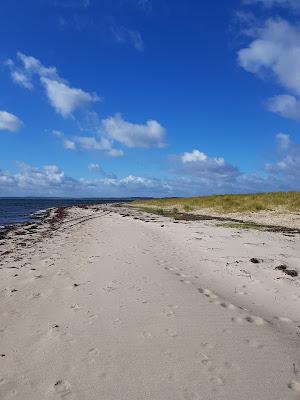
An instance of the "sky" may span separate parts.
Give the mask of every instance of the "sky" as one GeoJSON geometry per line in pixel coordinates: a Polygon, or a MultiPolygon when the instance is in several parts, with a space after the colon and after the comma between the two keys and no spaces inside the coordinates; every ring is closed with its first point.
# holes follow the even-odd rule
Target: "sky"
{"type": "Polygon", "coordinates": [[[213,194],[300,190],[300,0],[215,0],[207,1],[185,0],[12,0],[2,0],[0,8],[0,178],[0,196],[57,196],[70,197],[189,196],[213,194]]]}

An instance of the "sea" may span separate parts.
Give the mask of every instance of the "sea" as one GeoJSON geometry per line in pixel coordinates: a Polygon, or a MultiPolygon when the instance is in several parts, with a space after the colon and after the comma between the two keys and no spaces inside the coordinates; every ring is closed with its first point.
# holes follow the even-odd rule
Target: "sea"
{"type": "Polygon", "coordinates": [[[76,198],[0,198],[0,229],[6,228],[9,226],[19,224],[30,221],[42,216],[49,208],[82,205],[88,205],[118,202],[127,202],[134,199],[130,198],[106,199],[76,198]]]}

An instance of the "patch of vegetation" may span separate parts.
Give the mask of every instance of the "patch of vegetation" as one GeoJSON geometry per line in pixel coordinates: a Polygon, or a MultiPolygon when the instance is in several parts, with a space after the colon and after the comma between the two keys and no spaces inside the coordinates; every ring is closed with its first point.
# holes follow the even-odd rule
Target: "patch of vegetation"
{"type": "Polygon", "coordinates": [[[145,200],[142,201],[138,200],[132,202],[131,205],[144,206],[156,208],[173,210],[177,209],[177,212],[182,209],[186,212],[204,208],[213,208],[220,212],[255,212],[263,210],[275,210],[279,207],[289,211],[300,212],[300,192],[274,192],[270,193],[243,194],[233,195],[219,195],[205,196],[186,198],[168,198],[145,200]]]}
{"type": "Polygon", "coordinates": [[[246,223],[248,222],[242,223],[233,223],[227,222],[229,223],[222,223],[216,224],[216,226],[229,228],[240,229],[250,229],[261,230],[265,230],[268,228],[261,225],[256,224],[252,223],[246,223]]]}

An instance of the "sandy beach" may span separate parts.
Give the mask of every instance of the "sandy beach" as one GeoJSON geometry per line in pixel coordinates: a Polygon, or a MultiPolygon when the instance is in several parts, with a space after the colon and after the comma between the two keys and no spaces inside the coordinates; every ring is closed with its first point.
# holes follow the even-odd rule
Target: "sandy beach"
{"type": "Polygon", "coordinates": [[[124,206],[102,205],[54,211],[42,222],[29,224],[0,237],[0,398],[22,400],[62,399],[75,400],[215,400],[283,400],[300,398],[300,278],[300,235],[296,233],[274,232],[222,227],[213,221],[175,221],[170,218],[143,213],[124,206]]]}

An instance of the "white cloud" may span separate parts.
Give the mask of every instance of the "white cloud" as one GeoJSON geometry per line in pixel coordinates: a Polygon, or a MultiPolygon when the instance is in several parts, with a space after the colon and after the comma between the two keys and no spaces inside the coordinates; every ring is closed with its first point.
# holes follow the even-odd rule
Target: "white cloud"
{"type": "Polygon", "coordinates": [[[114,149],[110,140],[105,137],[100,137],[99,139],[94,137],[88,136],[78,136],[74,137],[74,139],[75,143],[76,141],[82,149],[89,150],[103,151],[108,155],[112,157],[119,157],[123,155],[124,154],[122,150],[114,149]]]}
{"type": "Polygon", "coordinates": [[[164,147],[165,128],[155,120],[150,120],[143,124],[136,124],[128,122],[123,119],[121,114],[116,114],[116,115],[102,120],[102,124],[103,128],[105,134],[112,139],[117,141],[128,147],[133,148],[137,148],[164,147]]]}
{"type": "Polygon", "coordinates": [[[61,114],[63,117],[67,117],[73,113],[76,109],[85,107],[94,102],[100,99],[95,95],[85,92],[81,89],[73,88],[62,82],[42,77],[41,76],[41,81],[45,88],[49,100],[51,104],[55,109],[57,113],[61,114]]]}
{"type": "Polygon", "coordinates": [[[186,152],[181,156],[181,160],[183,164],[190,163],[199,163],[199,165],[210,164],[211,166],[214,164],[217,166],[222,167],[226,164],[224,158],[220,157],[216,158],[211,158],[209,157],[204,153],[198,150],[194,150],[191,152],[186,152]]]}
{"type": "Polygon", "coordinates": [[[68,139],[64,139],[63,142],[64,149],[65,148],[69,150],[75,150],[76,148],[76,143],[73,141],[68,139]]]}
{"type": "Polygon", "coordinates": [[[290,147],[291,143],[290,136],[288,134],[282,133],[278,133],[276,136],[277,142],[278,140],[279,149],[284,150],[288,149],[290,147]]]}
{"type": "Polygon", "coordinates": [[[185,152],[181,157],[181,159],[183,163],[199,161],[205,161],[207,158],[206,154],[203,153],[198,150],[194,150],[191,152],[185,152]]]}
{"type": "Polygon", "coordinates": [[[269,8],[275,6],[285,7],[290,8],[293,10],[300,10],[300,5],[299,0],[244,0],[244,3],[249,5],[256,4],[261,4],[269,8]]]}
{"type": "Polygon", "coordinates": [[[273,73],[273,75],[284,88],[290,90],[300,96],[300,29],[286,21],[281,19],[268,19],[262,28],[257,28],[253,33],[256,37],[247,48],[241,49],[238,54],[239,64],[246,70],[255,74],[273,73]]]}
{"type": "Polygon", "coordinates": [[[22,62],[24,69],[28,74],[36,74],[42,77],[54,79],[58,79],[60,77],[59,76],[55,67],[45,67],[37,58],[30,56],[28,56],[18,51],[17,55],[18,59],[22,62]]]}
{"type": "Polygon", "coordinates": [[[145,45],[141,35],[139,31],[133,30],[115,24],[111,24],[111,33],[113,38],[116,43],[123,44],[128,43],[132,44],[135,48],[137,50],[141,53],[144,49],[145,45]]]}
{"type": "Polygon", "coordinates": [[[292,119],[300,121],[300,99],[294,96],[290,95],[278,95],[268,99],[266,103],[267,109],[272,112],[278,114],[283,117],[292,119]]]}
{"type": "Polygon", "coordinates": [[[219,186],[223,186],[235,180],[240,173],[238,169],[232,165],[225,162],[224,158],[220,157],[210,157],[204,153],[196,149],[191,152],[186,152],[176,158],[180,161],[175,170],[181,175],[189,179],[193,179],[197,184],[206,186],[211,185],[215,185],[216,189],[219,186]]]}
{"type": "Polygon", "coordinates": [[[52,130],[51,132],[53,136],[54,136],[60,139],[62,143],[64,148],[68,150],[76,150],[76,145],[75,141],[65,137],[64,133],[62,131],[56,130],[52,130]]]}
{"type": "Polygon", "coordinates": [[[100,165],[97,163],[89,163],[88,168],[89,171],[92,172],[97,172],[101,170],[100,165]]]}
{"type": "Polygon", "coordinates": [[[238,53],[238,59],[240,66],[249,72],[261,77],[272,75],[280,86],[289,92],[272,98],[267,102],[269,110],[289,118],[298,119],[298,114],[300,91],[300,27],[278,18],[279,19],[268,19],[262,27],[254,27],[247,32],[254,38],[247,48],[241,49],[238,53]]]}
{"type": "Polygon", "coordinates": [[[8,131],[15,132],[21,128],[23,124],[21,120],[16,116],[6,111],[0,111],[0,130],[4,130],[8,131]]]}
{"type": "Polygon", "coordinates": [[[113,148],[109,150],[108,149],[107,153],[109,156],[114,157],[120,157],[124,155],[124,152],[122,150],[118,149],[115,149],[113,148]]]}
{"type": "Polygon", "coordinates": [[[277,162],[272,163],[268,163],[265,167],[268,172],[282,179],[287,183],[291,185],[293,190],[300,190],[300,145],[293,143],[290,139],[289,135],[281,133],[277,135],[279,155],[277,162]]]}
{"type": "Polygon", "coordinates": [[[259,174],[244,173],[239,169],[221,158],[216,158],[206,155],[187,162],[182,161],[183,153],[173,158],[174,168],[166,177],[160,179],[132,174],[119,178],[104,173],[96,163],[91,163],[88,168],[95,171],[99,168],[104,177],[97,179],[77,179],[67,176],[57,165],[48,165],[41,168],[37,168],[26,164],[19,164],[19,173],[13,174],[8,171],[0,171],[0,195],[11,196],[44,195],[46,191],[49,196],[95,196],[99,197],[138,196],[184,196],[219,193],[237,193],[294,190],[300,190],[300,144],[293,143],[289,136],[284,133],[277,134],[278,154],[274,161],[265,165],[265,169],[259,174]]]}
{"type": "Polygon", "coordinates": [[[27,76],[23,73],[16,70],[15,71],[11,71],[11,76],[13,81],[23,87],[30,90],[34,87],[33,86],[28,76],[27,76]]]}
{"type": "Polygon", "coordinates": [[[19,172],[15,174],[5,171],[0,171],[0,195],[14,195],[19,196],[36,195],[44,195],[46,191],[49,196],[92,196],[103,197],[132,196],[151,195],[155,193],[162,196],[167,191],[168,185],[154,179],[130,175],[121,179],[105,177],[105,178],[89,180],[83,178],[76,179],[66,176],[64,172],[55,165],[50,165],[39,168],[23,163],[22,162],[19,166],[19,172]]]}
{"type": "Polygon", "coordinates": [[[16,83],[27,89],[33,89],[33,77],[36,76],[39,78],[51,105],[52,105],[57,113],[64,117],[68,117],[72,115],[75,110],[86,107],[101,99],[95,94],[91,94],[79,88],[71,87],[68,82],[60,77],[55,67],[45,67],[37,58],[18,52],[17,57],[21,64],[21,67],[16,65],[11,59],[6,60],[5,64],[10,69],[12,80],[16,83]]]}
{"type": "Polygon", "coordinates": [[[75,136],[74,140],[79,143],[82,148],[88,150],[102,150],[102,151],[111,149],[111,145],[110,141],[105,138],[100,138],[98,141],[95,137],[79,136],[75,136]]]}

